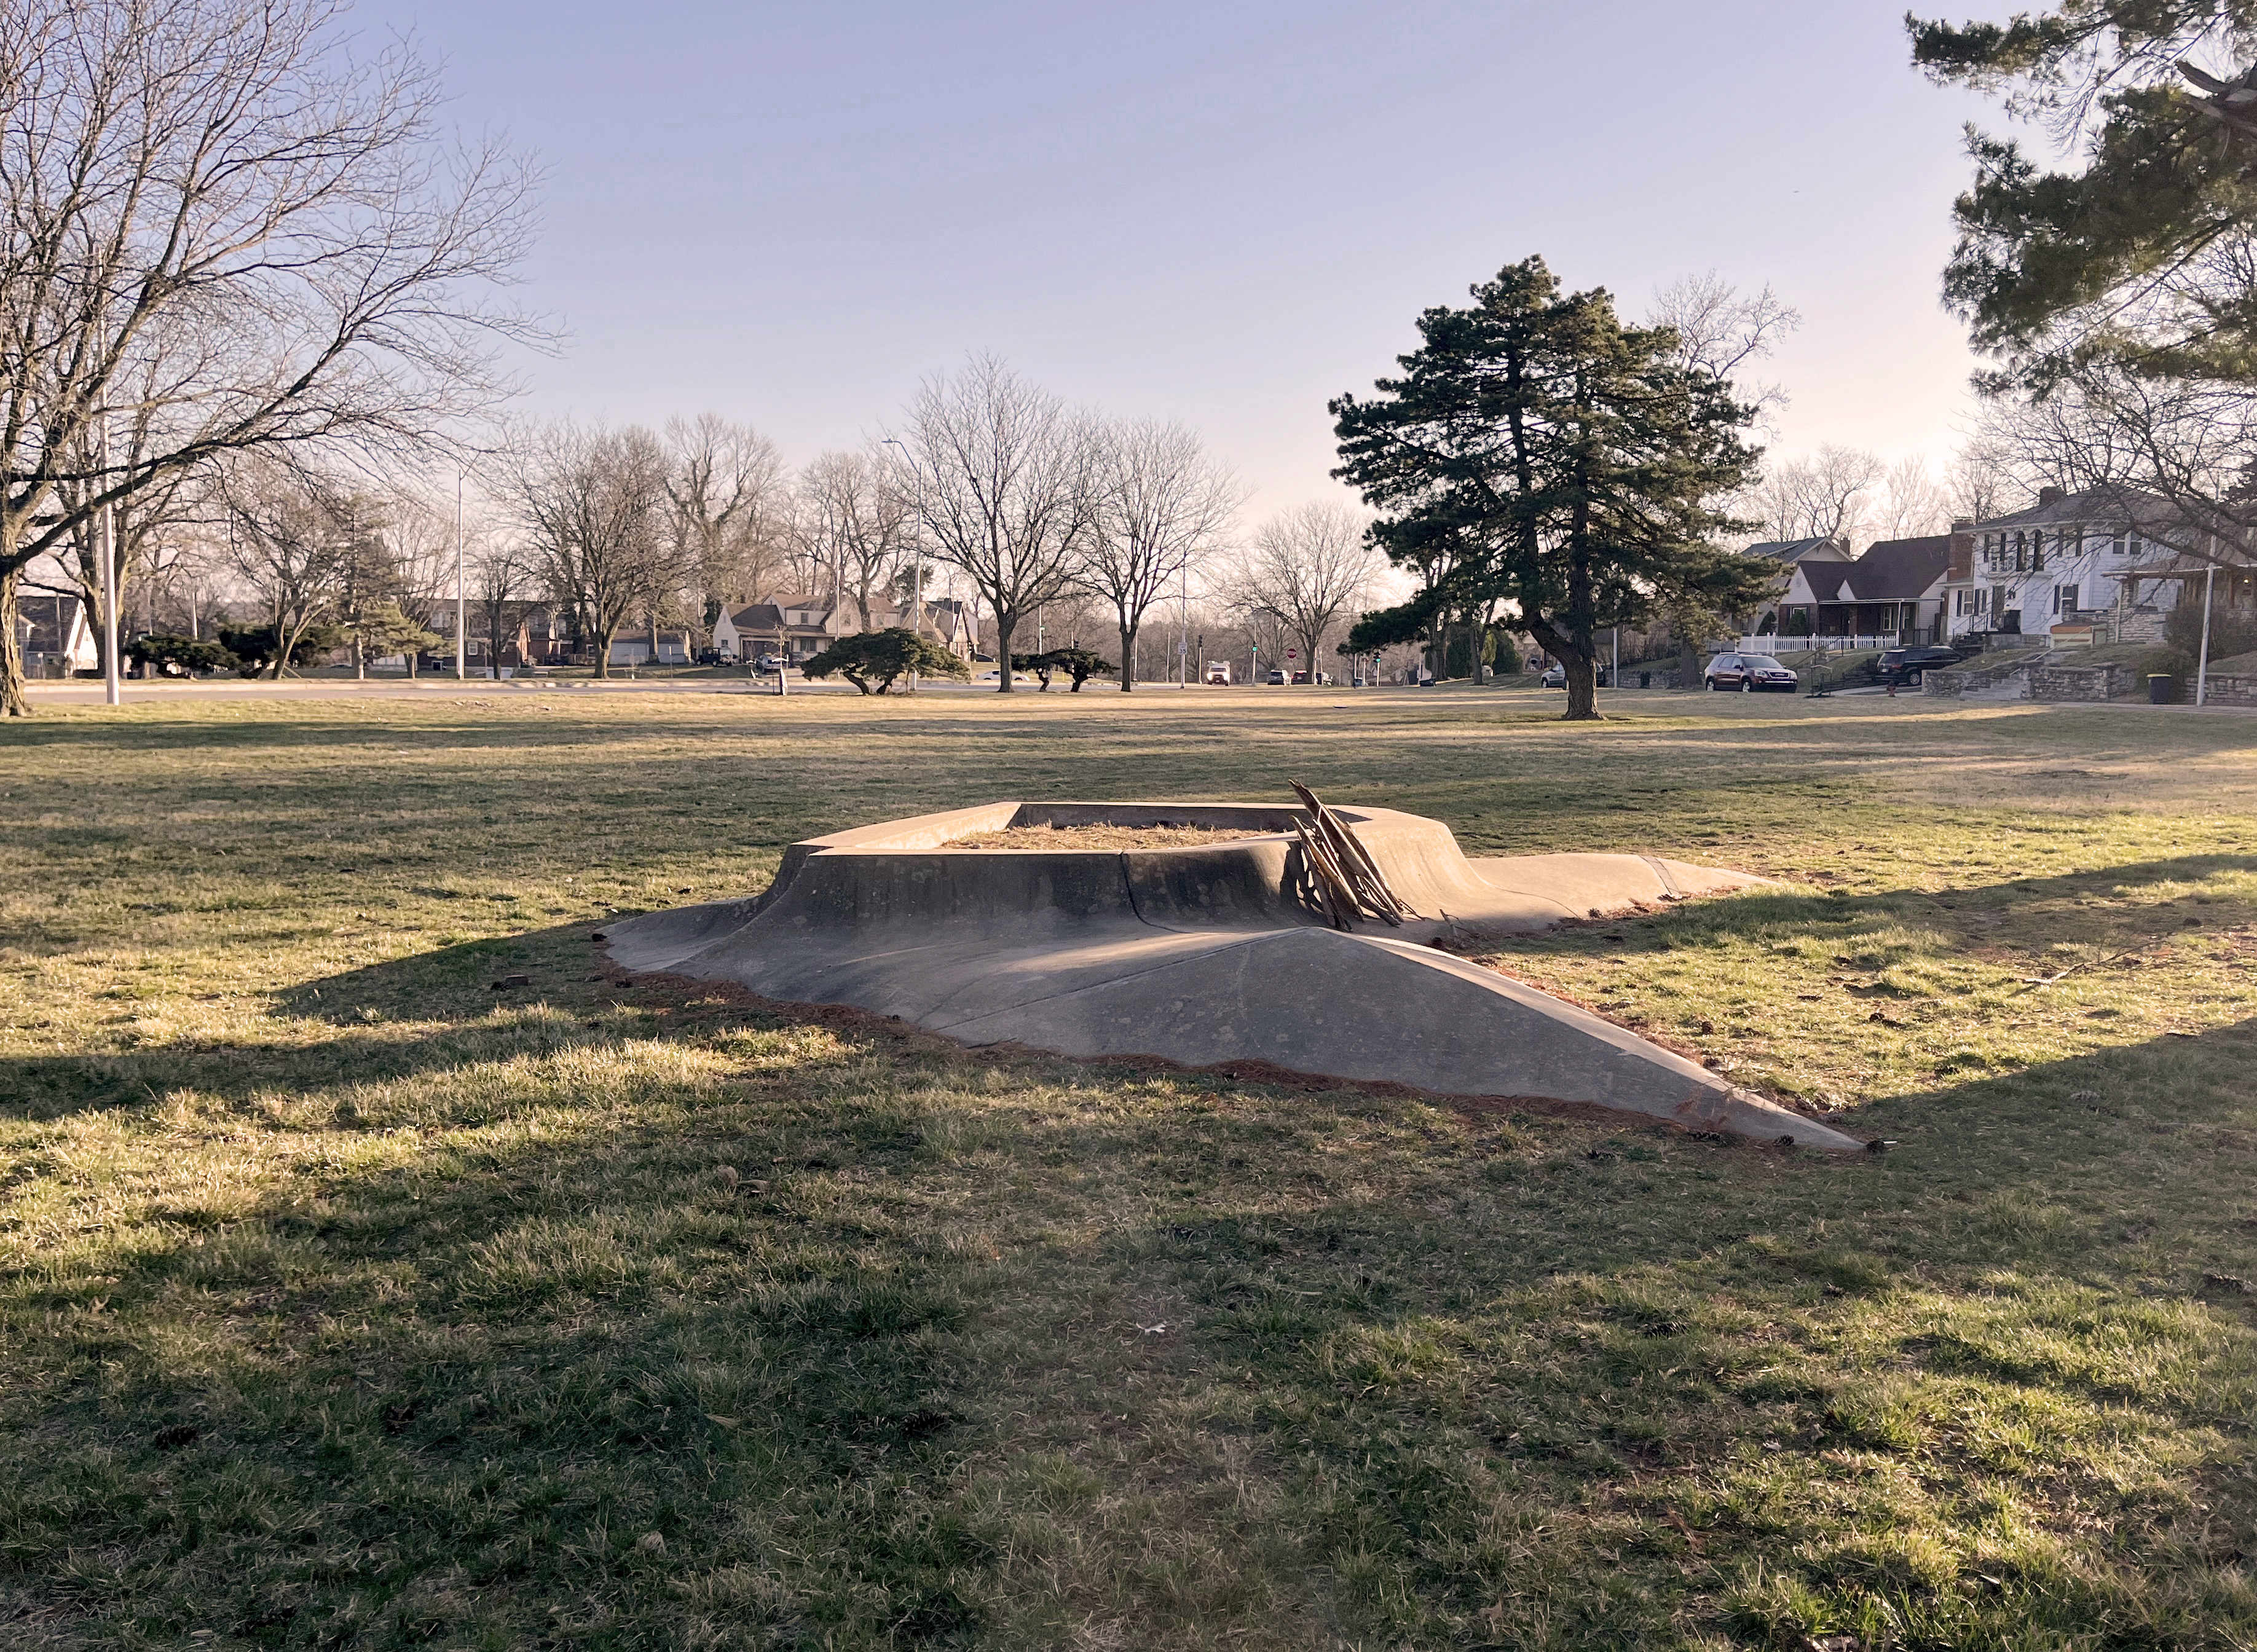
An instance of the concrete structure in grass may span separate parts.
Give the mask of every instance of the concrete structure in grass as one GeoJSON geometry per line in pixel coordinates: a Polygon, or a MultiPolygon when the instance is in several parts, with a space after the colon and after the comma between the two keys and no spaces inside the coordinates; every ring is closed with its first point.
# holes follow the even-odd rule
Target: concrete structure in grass
{"type": "Polygon", "coordinates": [[[1543,1099],[1666,1119],[1685,1127],[1847,1151],[1866,1144],[1733,1086],[1717,1074],[1575,1006],[1426,943],[1446,936],[1535,932],[1572,920],[1742,889],[1766,880],[1649,856],[1563,853],[1470,861],[1441,822],[1380,808],[1331,810],[1413,915],[1394,925],[1364,917],[1346,932],[1329,921],[1297,806],[1228,803],[1008,801],[871,825],[793,844],[763,894],[639,915],[607,926],[610,955],[626,969],[733,981],[771,999],[854,1006],[904,1020],[973,1047],[1012,1043],[1075,1056],[1153,1055],[1194,1068],[1245,1060],[1348,1081],[1391,1082],[1442,1094],[1543,1099]],[[1133,841],[1140,829],[1199,829],[1219,838],[1159,847],[1080,847],[1093,827],[1133,841]],[[1044,845],[1029,849],[967,846],[965,840],[1004,831],[1044,845]]]}

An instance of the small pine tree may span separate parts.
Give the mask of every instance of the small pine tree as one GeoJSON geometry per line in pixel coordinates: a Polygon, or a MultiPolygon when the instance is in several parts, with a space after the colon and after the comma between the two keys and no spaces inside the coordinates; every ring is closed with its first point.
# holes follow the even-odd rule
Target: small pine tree
{"type": "Polygon", "coordinates": [[[863,695],[887,694],[895,681],[913,672],[924,675],[969,679],[969,668],[959,657],[901,626],[841,639],[805,663],[803,674],[810,680],[838,675],[852,682],[863,695]]]}

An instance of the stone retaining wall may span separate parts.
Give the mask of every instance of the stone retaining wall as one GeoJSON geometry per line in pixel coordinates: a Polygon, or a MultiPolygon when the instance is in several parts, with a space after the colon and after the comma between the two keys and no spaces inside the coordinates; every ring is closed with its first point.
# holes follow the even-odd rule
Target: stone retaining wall
{"type": "Polygon", "coordinates": [[[1945,671],[1929,670],[1923,674],[1922,689],[1926,694],[1953,698],[1972,691],[1991,688],[2013,675],[2033,669],[2029,660],[2009,660],[1983,666],[1967,666],[1945,671]]]}
{"type": "Polygon", "coordinates": [[[2119,663],[2105,662],[2091,666],[2035,663],[2029,667],[2031,700],[2042,702],[2102,702],[2145,690],[2144,678],[2119,663]]]}

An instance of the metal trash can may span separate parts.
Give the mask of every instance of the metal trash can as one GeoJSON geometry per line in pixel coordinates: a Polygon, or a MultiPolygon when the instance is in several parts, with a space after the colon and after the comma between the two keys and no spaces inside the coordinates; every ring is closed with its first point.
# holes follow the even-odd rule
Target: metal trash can
{"type": "Polygon", "coordinates": [[[2166,674],[2150,674],[2147,679],[2149,703],[2160,705],[2173,703],[2176,700],[2176,677],[2166,674]]]}
{"type": "Polygon", "coordinates": [[[1639,676],[1639,686],[1641,689],[1651,688],[1651,672],[1640,672],[1639,676]]]}

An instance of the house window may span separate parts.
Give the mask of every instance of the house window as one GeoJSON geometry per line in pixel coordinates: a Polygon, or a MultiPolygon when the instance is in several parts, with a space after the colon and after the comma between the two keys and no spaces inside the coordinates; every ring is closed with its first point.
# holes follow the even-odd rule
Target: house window
{"type": "Polygon", "coordinates": [[[2140,554],[2142,547],[2142,538],[2136,531],[2128,535],[2128,547],[2127,554],[2135,556],[2140,554]]]}
{"type": "Polygon", "coordinates": [[[2056,614],[2073,615],[2078,609],[2079,587],[2075,584],[2064,584],[2056,586],[2055,595],[2055,611],[2056,614]]]}
{"type": "Polygon", "coordinates": [[[2112,555],[2121,555],[2126,554],[2126,547],[2125,536],[2119,533],[2112,536],[2109,542],[2109,550],[2112,555]]]}

